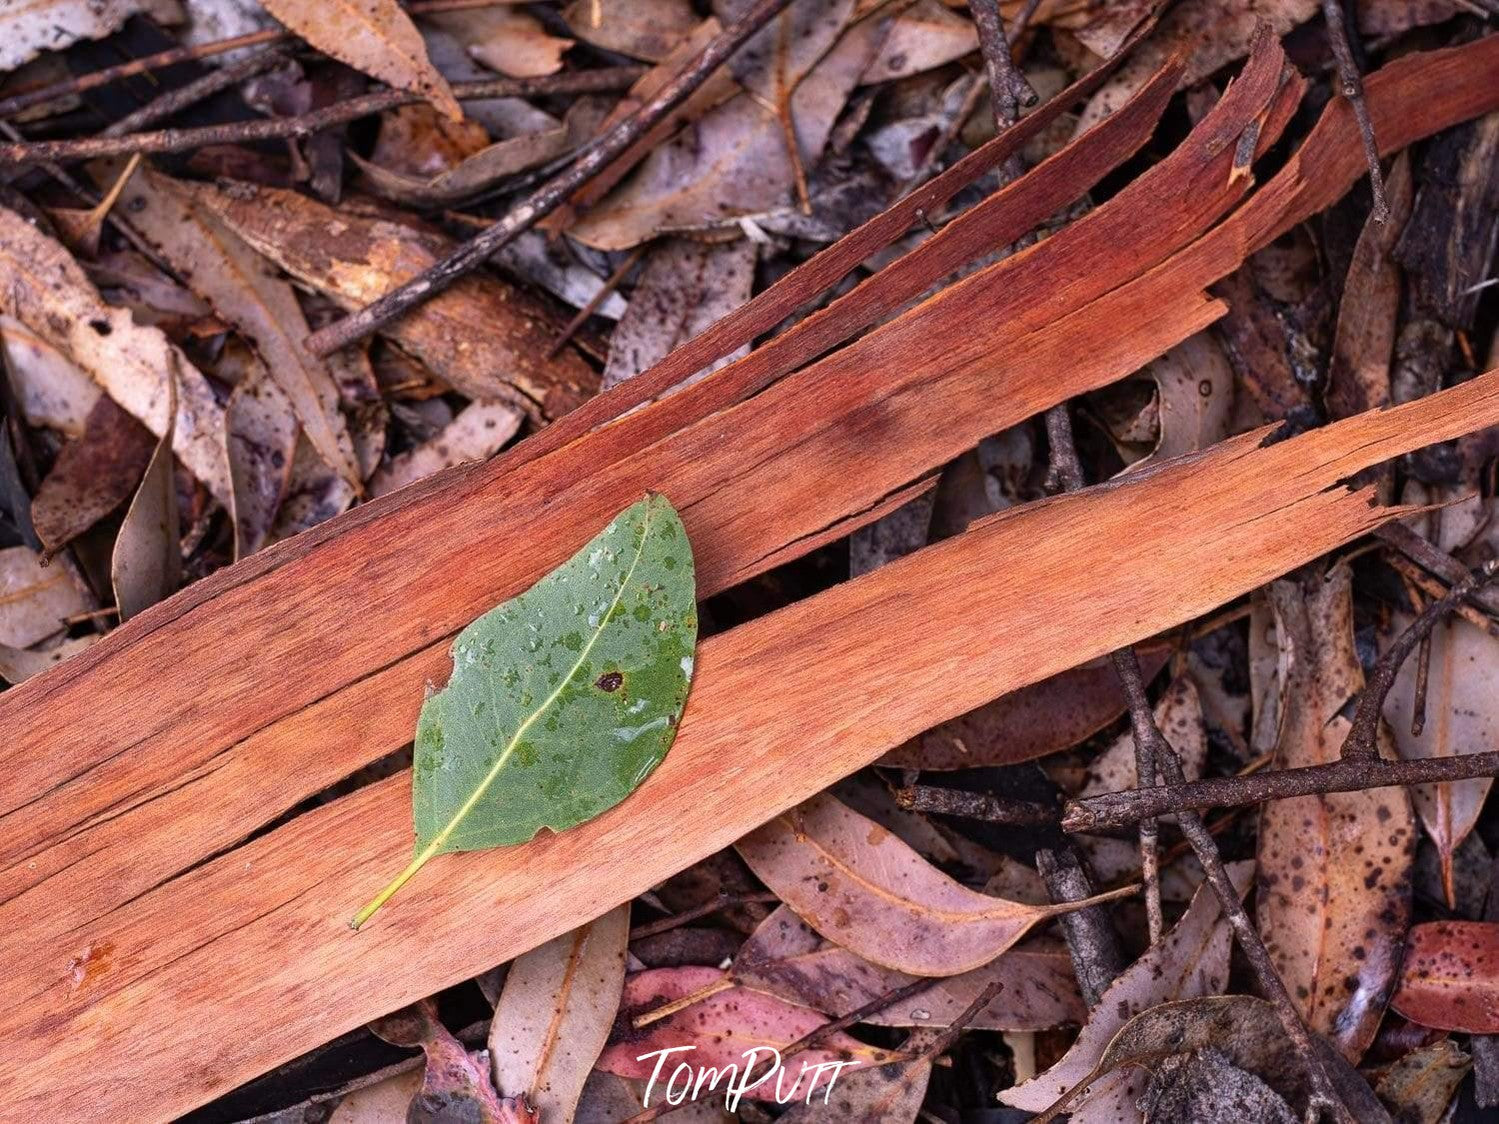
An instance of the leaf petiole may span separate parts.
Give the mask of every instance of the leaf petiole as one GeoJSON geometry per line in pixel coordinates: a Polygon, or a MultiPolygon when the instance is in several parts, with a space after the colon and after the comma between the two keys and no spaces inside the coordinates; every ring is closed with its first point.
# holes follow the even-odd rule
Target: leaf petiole
{"type": "Polygon", "coordinates": [[[356,931],[408,881],[436,853],[443,840],[439,838],[416,856],[406,868],[402,871],[349,921],[350,928],[356,931]]]}

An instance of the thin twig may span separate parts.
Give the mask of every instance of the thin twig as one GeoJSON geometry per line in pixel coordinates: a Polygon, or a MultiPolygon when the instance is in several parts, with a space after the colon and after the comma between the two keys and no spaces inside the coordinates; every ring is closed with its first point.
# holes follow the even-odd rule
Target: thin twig
{"type": "Polygon", "coordinates": [[[1362,78],[1355,60],[1341,0],[1321,0],[1330,46],[1335,59],[1341,91],[1353,110],[1365,153],[1373,196],[1372,218],[1380,224],[1388,220],[1389,212],[1376,137],[1363,92],[1362,78]]]}
{"type": "Polygon", "coordinates": [[[817,1027],[781,1050],[782,1056],[787,1059],[818,1044],[832,1034],[842,1031],[895,1004],[923,993],[939,982],[939,978],[919,978],[881,995],[840,1017],[817,1027]]]}
{"type": "MultiPolygon", "coordinates": [[[[1462,581],[1470,574],[1467,567],[1402,522],[1391,521],[1376,529],[1374,535],[1410,560],[1451,585],[1462,581]]],[[[1472,600],[1490,612],[1499,614],[1499,590],[1484,589],[1473,592],[1472,600]]]]}
{"type": "Polygon", "coordinates": [[[635,941],[670,931],[712,914],[741,905],[779,901],[776,894],[766,891],[741,894],[719,894],[707,902],[686,911],[632,928],[629,933],[629,941],[635,941]]]}
{"type": "Polygon", "coordinates": [[[989,794],[925,785],[910,785],[894,791],[894,799],[899,806],[910,811],[953,816],[1001,824],[1025,826],[1056,824],[1060,818],[1058,809],[1037,802],[996,796],[989,794]]]}
{"type": "Polygon", "coordinates": [[[131,134],[172,116],[222,91],[230,88],[286,60],[289,56],[282,47],[273,46],[217,68],[186,84],[164,92],[134,111],[120,118],[101,131],[101,136],[115,137],[131,134]]]}
{"type": "Polygon", "coordinates": [[[550,346],[546,354],[548,358],[555,356],[594,312],[620,284],[644,255],[649,243],[642,243],[633,250],[568,322],[550,346]]]}
{"type": "Polygon", "coordinates": [[[1341,749],[1342,759],[1369,762],[1378,760],[1377,734],[1384,702],[1393,686],[1402,663],[1440,619],[1471,593],[1499,576],[1499,562],[1491,561],[1452,587],[1446,596],[1429,604],[1376,662],[1363,691],[1349,732],[1341,749]]]}
{"type": "MultiPolygon", "coordinates": [[[[402,90],[383,90],[355,97],[299,116],[262,119],[191,128],[169,129],[112,136],[0,144],[0,166],[17,166],[48,161],[85,159],[133,153],[160,153],[185,151],[216,144],[239,144],[261,140],[306,137],[362,117],[426,99],[402,90]]],[[[604,92],[628,88],[645,71],[639,66],[619,66],[522,79],[503,78],[453,84],[453,93],[458,100],[604,92]]]]}
{"type": "Polygon", "coordinates": [[[1414,759],[1343,759],[1323,765],[1264,771],[1250,775],[1208,778],[1188,783],[1174,782],[1150,789],[1123,790],[1069,801],[1064,807],[1062,825],[1065,831],[1089,833],[1127,826],[1146,817],[1212,808],[1244,806],[1301,796],[1414,785],[1499,776],[1499,749],[1478,753],[1414,759]]]}
{"type": "MultiPolygon", "coordinates": [[[[281,42],[294,37],[278,26],[222,40],[190,46],[180,46],[49,84],[18,92],[0,101],[0,119],[7,118],[38,105],[86,92],[119,80],[180,63],[200,60],[243,48],[281,42]]],[[[414,0],[406,8],[413,15],[470,8],[495,6],[506,0],[414,0]]]]}
{"type": "MultiPolygon", "coordinates": [[[[1401,577],[1414,606],[1422,607],[1427,601],[1444,597],[1450,588],[1402,555],[1389,553],[1385,560],[1401,577]]],[[[1476,590],[1468,600],[1455,605],[1452,612],[1476,628],[1499,639],[1499,623],[1479,607],[1483,602],[1484,595],[1492,593],[1490,589],[1476,590]]],[[[1458,581],[1468,572],[1459,562],[1458,581]]]]}
{"type": "Polygon", "coordinates": [[[307,346],[314,354],[325,355],[367,336],[392,319],[434,295],[472,271],[571,197],[574,193],[681,105],[708,77],[762,27],[789,4],[790,0],[757,0],[741,18],[727,27],[647,102],[587,148],[570,167],[542,185],[495,223],[422,273],[350,315],[308,336],[307,346]]]}
{"type": "MultiPolygon", "coordinates": [[[[1153,945],[1165,934],[1160,888],[1159,829],[1157,820],[1152,817],[1141,821],[1138,828],[1139,849],[1141,854],[1142,880],[1146,888],[1145,899],[1149,940],[1153,945]]],[[[1136,751],[1137,788],[1153,788],[1157,783],[1156,743],[1164,740],[1148,704],[1141,710],[1131,707],[1130,714],[1133,739],[1136,751]]],[[[1144,697],[1145,691],[1142,672],[1135,650],[1131,647],[1114,652],[1111,657],[1118,678],[1125,687],[1127,698],[1144,697]]]]}

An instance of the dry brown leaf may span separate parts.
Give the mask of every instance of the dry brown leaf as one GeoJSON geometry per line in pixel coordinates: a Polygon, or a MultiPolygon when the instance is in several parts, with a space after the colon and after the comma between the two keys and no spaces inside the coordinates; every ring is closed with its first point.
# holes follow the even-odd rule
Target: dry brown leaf
{"type": "Polygon", "coordinates": [[[431,64],[420,34],[397,0],[262,0],[263,7],[285,26],[320,51],[394,87],[421,95],[455,121],[463,114],[445,79],[431,64]]]}
{"type": "MultiPolygon", "coordinates": [[[[608,250],[626,249],[664,232],[711,229],[736,224],[740,216],[759,214],[787,202],[797,174],[787,150],[786,133],[772,103],[745,93],[725,102],[649,153],[628,179],[568,228],[570,234],[589,245],[608,250]]],[[[878,20],[867,20],[848,29],[830,49],[815,50],[818,40],[839,29],[828,24],[817,25],[821,34],[786,58],[783,68],[772,68],[791,92],[789,103],[801,168],[810,169],[818,160],[835,120],[883,32],[878,20]]]]}
{"type": "Polygon", "coordinates": [[[51,347],[65,354],[110,396],[157,435],[173,431],[173,448],[184,465],[226,506],[231,496],[225,459],[223,413],[205,379],[158,329],[137,325],[128,311],[107,306],[67,250],[13,211],[0,206],[0,256],[10,281],[0,289],[0,310],[18,320],[51,347]],[[169,419],[167,373],[177,371],[176,419],[169,419]]]}
{"type": "MultiPolygon", "coordinates": [[[[603,374],[602,389],[606,390],[641,372],[750,298],[758,249],[748,238],[728,243],[703,243],[673,237],[650,249],[624,315],[610,338],[609,356],[603,374]]],[[[748,353],[747,346],[719,360],[685,381],[690,382],[748,353]]]]}
{"type": "MultiPolygon", "coordinates": [[[[573,1124],[627,1124],[646,1109],[647,1082],[630,1080],[596,1068],[590,1075],[584,1089],[573,1124]]],[[[696,1101],[684,1101],[672,1110],[672,1117],[681,1124],[727,1124],[732,1118],[727,1115],[722,1104],[708,1098],[696,1101]]],[[[660,1089],[652,1089],[652,1105],[659,1105],[661,1097],[660,1089]]]]}
{"type": "Polygon", "coordinates": [[[66,638],[54,644],[28,649],[17,648],[7,645],[0,645],[0,677],[10,684],[17,684],[56,665],[90,646],[101,637],[97,634],[90,634],[75,638],[66,638]]]}
{"type": "Polygon", "coordinates": [[[388,493],[440,470],[457,464],[486,459],[500,450],[519,430],[524,417],[517,408],[507,403],[475,402],[466,407],[446,426],[423,444],[394,458],[371,476],[369,491],[372,497],[388,493]]]}
{"type": "Polygon", "coordinates": [[[927,1051],[938,1049],[941,1033],[934,1030],[917,1030],[901,1044],[901,1054],[914,1055],[909,1060],[883,1065],[863,1065],[841,1074],[837,1081],[792,1104],[777,1120],[789,1124],[823,1124],[831,1118],[845,1124],[912,1124],[920,1114],[934,1062],[927,1051]]]}
{"type": "Polygon", "coordinates": [[[303,433],[299,431],[292,461],[290,479],[283,502],[278,512],[268,541],[272,542],[291,537],[330,519],[346,510],[355,498],[353,488],[342,476],[327,466],[303,433]]]}
{"type": "Polygon", "coordinates": [[[18,405],[28,424],[55,429],[70,437],[80,436],[84,431],[90,411],[102,395],[98,386],[59,349],[10,316],[0,316],[0,340],[3,344],[11,385],[18,405]]]}
{"type": "MultiPolygon", "coordinates": [[[[547,358],[553,335],[546,308],[528,294],[488,273],[470,274],[383,329],[457,391],[477,400],[498,400],[519,395],[551,418],[567,412],[597,391],[597,376],[573,349],[547,358]]],[[[440,234],[344,210],[336,211],[290,190],[237,185],[231,190],[203,189],[195,196],[242,238],[294,276],[348,308],[358,307],[418,275],[451,249],[452,243],[440,234]]]]}
{"type": "Polygon", "coordinates": [[[1398,987],[1391,1004],[1405,1018],[1427,1027],[1478,1034],[1499,1034],[1499,945],[1499,922],[1444,921],[1419,924],[1410,929],[1398,987]]]}
{"type": "Polygon", "coordinates": [[[1032,926],[1060,912],[1057,908],[1010,901],[971,891],[939,871],[889,831],[824,793],[781,815],[739,841],[735,846],[756,876],[821,935],[875,964],[919,976],[953,975],[979,968],[1012,947],[1032,926]]]}
{"type": "MultiPolygon", "coordinates": [[[[1136,1014],[1167,1001],[1222,993],[1228,979],[1228,961],[1232,937],[1213,889],[1204,883],[1194,896],[1188,910],[1163,938],[1116,978],[1100,998],[1071,1048],[1058,1062],[1036,1078],[998,1093],[1003,1104],[1040,1113],[1093,1071],[1117,1032],[1136,1014]]],[[[1095,1081],[1085,1101],[1074,1104],[1074,1110],[1088,1103],[1116,1104],[1132,1108],[1133,1096],[1144,1086],[1126,1072],[1115,1072],[1095,1081]]],[[[1231,863],[1226,867],[1235,885],[1244,893],[1250,884],[1253,868],[1251,863],[1231,863]]]]}
{"type": "MultiPolygon", "coordinates": [[[[1207,750],[1207,739],[1201,701],[1196,687],[1190,678],[1182,677],[1172,681],[1153,709],[1157,725],[1176,751],[1188,780],[1195,780],[1201,776],[1207,750]]],[[[1079,795],[1084,796],[1138,787],[1133,735],[1125,732],[1089,763],[1079,795]]]]}
{"type": "MultiPolygon", "coordinates": [[[[1324,1035],[1354,1063],[1373,1040],[1399,968],[1403,936],[1410,917],[1411,871],[1415,853],[1415,819],[1407,792],[1393,788],[1297,797],[1264,805],[1259,822],[1257,922],[1273,961],[1312,1029],[1324,1035]]],[[[1350,725],[1343,709],[1363,686],[1363,674],[1353,643],[1351,574],[1346,564],[1338,564],[1321,580],[1309,579],[1309,589],[1287,580],[1270,587],[1279,649],[1280,724],[1273,767],[1296,768],[1336,762],[1350,725]]]]}
{"type": "Polygon", "coordinates": [[[216,215],[196,201],[193,188],[145,168],[132,177],[121,198],[134,223],[223,320],[235,327],[256,348],[270,376],[291,404],[302,429],[327,464],[345,478],[357,492],[362,489],[362,479],[345,421],[339,410],[339,392],[328,364],[307,351],[303,343],[310,330],[291,285],[276,274],[267,261],[224,225],[216,215]]]}
{"type": "Polygon", "coordinates": [[[1234,404],[1234,374],[1213,332],[1205,331],[1193,335],[1150,364],[1145,370],[1158,387],[1159,439],[1151,455],[1129,466],[1133,471],[1161,460],[1206,448],[1229,434],[1234,404]]]}
{"type": "MultiPolygon", "coordinates": [[[[1487,751],[1499,746],[1499,693],[1494,690],[1495,669],[1499,667],[1499,639],[1461,618],[1452,617],[1432,630],[1424,728],[1418,736],[1411,732],[1417,673],[1414,658],[1403,664],[1383,710],[1402,758],[1449,756],[1487,751]]],[[[1410,790],[1423,827],[1437,847],[1441,865],[1444,897],[1454,906],[1453,854],[1474,827],[1492,786],[1493,778],[1474,779],[1418,786],[1410,790]]],[[[1408,615],[1396,614],[1395,627],[1405,627],[1412,621],[1408,615]]]]}
{"type": "Polygon", "coordinates": [[[236,559],[256,552],[266,542],[288,489],[300,431],[289,398],[270,378],[263,364],[256,360],[234,389],[226,407],[226,427],[229,468],[233,490],[234,547],[236,559]]]}
{"type": "Polygon", "coordinates": [[[563,18],[572,32],[579,38],[597,47],[653,62],[665,59],[681,39],[693,30],[698,21],[689,0],[572,0],[562,12],[563,18]]]}
{"type": "Polygon", "coordinates": [[[343,1097],[329,1118],[327,1124],[405,1124],[407,1111],[413,1099],[420,1090],[424,1076],[423,1069],[417,1068],[384,1079],[356,1090],[343,1097]]]}
{"type": "MultiPolygon", "coordinates": [[[[1019,944],[977,970],[938,980],[917,994],[883,1008],[860,1021],[871,1025],[946,1028],[970,1006],[990,983],[998,980],[1004,987],[967,1025],[976,1029],[1034,1031],[1082,1021],[1086,1015],[1067,948],[1052,938],[1035,938],[1019,944]]],[[[763,921],[738,952],[731,972],[735,981],[838,1018],[915,981],[916,977],[879,966],[823,939],[784,904],[763,921]]]]}
{"type": "Polygon", "coordinates": [[[482,124],[466,117],[454,122],[425,103],[397,107],[380,117],[380,130],[370,157],[371,162],[389,171],[417,178],[436,176],[455,167],[491,144],[490,134],[482,124]]]}
{"type": "Polygon", "coordinates": [[[455,166],[430,177],[408,175],[382,166],[351,151],[346,154],[352,159],[376,194],[400,203],[421,208],[432,208],[450,205],[487,190],[504,178],[545,163],[565,153],[573,143],[567,125],[559,124],[553,128],[500,140],[471,155],[455,166]]]}
{"type": "Polygon", "coordinates": [[[510,967],[492,1021],[488,1042],[497,1088],[511,1097],[523,1094],[545,1120],[571,1120],[589,1073],[608,1038],[620,1001],[624,982],[631,907],[626,903],[581,927],[517,958],[510,967]]]}
{"type": "Polygon", "coordinates": [[[499,5],[430,13],[423,17],[424,22],[445,32],[464,47],[468,56],[494,71],[516,78],[533,77],[554,73],[561,67],[563,54],[572,46],[571,40],[550,36],[536,17],[516,6],[499,5]]]}
{"type": "Polygon", "coordinates": [[[1413,198],[1409,152],[1402,152],[1395,160],[1386,179],[1386,193],[1391,213],[1384,223],[1368,218],[1355,246],[1339,306],[1327,377],[1326,403],[1330,416],[1339,418],[1388,405],[1391,399],[1390,362],[1393,351],[1400,294],[1400,271],[1391,254],[1410,214],[1413,198]]]}
{"type": "Polygon", "coordinates": [[[44,566],[36,553],[24,545],[0,549],[0,643],[19,649],[28,648],[64,630],[66,619],[87,611],[90,607],[66,566],[60,563],[44,566]]]}
{"type": "MultiPolygon", "coordinates": [[[[110,577],[115,596],[118,619],[123,622],[176,592],[181,579],[181,552],[177,498],[172,449],[173,430],[170,421],[166,432],[160,437],[116,536],[110,563],[110,577]]],[[[168,418],[175,415],[177,372],[168,368],[168,418]]]]}
{"type": "Polygon", "coordinates": [[[1459,1086],[1472,1066],[1472,1058],[1450,1038],[1412,1051],[1390,1065],[1378,1079],[1374,1092],[1402,1124],[1440,1124],[1459,1086]]]}
{"type": "MultiPolygon", "coordinates": [[[[1094,661],[1002,697],[966,715],[935,727],[885,757],[881,763],[894,768],[950,770],[988,765],[1011,764],[1042,757],[1075,745],[1121,716],[1126,706],[1115,672],[1108,660],[1094,661]]],[[[1170,653],[1166,646],[1145,646],[1141,652],[1142,673],[1152,678],[1164,665],[1170,653]]]]}
{"type": "Polygon", "coordinates": [[[110,399],[99,396],[89,414],[84,433],[64,446],[32,500],[32,523],[46,551],[53,554],[130,498],[152,456],[156,441],[144,427],[110,399]]]}
{"type": "Polygon", "coordinates": [[[940,66],[972,53],[978,48],[978,38],[972,21],[949,10],[935,0],[918,0],[893,19],[877,53],[859,78],[860,85],[867,85],[898,79],[940,66]]]}

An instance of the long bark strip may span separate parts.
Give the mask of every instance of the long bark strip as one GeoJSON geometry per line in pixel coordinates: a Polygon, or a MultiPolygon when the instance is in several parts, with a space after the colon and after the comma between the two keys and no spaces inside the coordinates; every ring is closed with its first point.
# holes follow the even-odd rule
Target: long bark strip
{"type": "MultiPolygon", "coordinates": [[[[535,945],[623,901],[807,797],[916,732],[990,698],[1190,619],[1373,528],[1398,510],[1377,508],[1339,483],[1374,462],[1499,421],[1499,370],[1437,395],[1264,447],[1262,430],[1114,485],[1016,509],[944,543],[702,644],[693,699],[672,754],[631,800],[578,829],[498,851],[448,856],[364,934],[350,934],[343,916],[410,848],[409,775],[396,776],[294,820],[20,958],[0,989],[0,1097],[18,1117],[155,1119],[183,1111],[245,1078],[375,1016],[535,945]],[[151,1081],[138,1080],[145,1057],[151,1060],[151,1081]],[[1138,551],[1142,527],[1153,549],[1138,551]]],[[[209,775],[199,796],[209,800],[225,782],[209,775]]]]}
{"type": "MultiPolygon", "coordinates": [[[[127,658],[102,659],[35,692],[33,707],[15,690],[0,697],[0,712],[18,727],[54,723],[74,704],[91,716],[23,774],[0,777],[0,922],[44,896],[80,922],[235,839],[407,738],[410,706],[427,677],[441,674],[446,638],[488,606],[521,590],[575,549],[578,529],[601,525],[628,499],[650,487],[663,491],[683,513],[693,539],[702,593],[723,589],[788,556],[793,543],[810,549],[821,529],[864,509],[983,437],[1070,394],[1115,380],[1215,317],[1218,309],[1193,291],[1180,301],[1143,307],[1130,290],[1108,291],[1207,228],[1243,190],[1226,175],[1235,135],[1278,97],[1279,51],[1273,50],[1245,76],[1186,144],[1109,204],[1036,248],[975,275],[824,360],[727,409],[707,386],[733,367],[586,439],[497,479],[486,472],[460,473],[440,492],[410,489],[377,520],[354,513],[346,531],[203,603],[191,587],[180,614],[134,640],[127,658]],[[126,869],[105,859],[79,868],[76,859],[143,830],[140,818],[163,815],[186,769],[217,768],[247,735],[280,766],[261,778],[250,820],[215,816],[206,837],[180,825],[171,841],[126,869]],[[318,709],[326,722],[355,705],[360,736],[328,739],[315,764],[288,759],[280,749],[312,705],[341,692],[350,696],[318,709]],[[1094,323],[1133,324],[1131,333],[1111,331],[1078,362],[1069,354],[1094,323]],[[219,684],[211,700],[195,688],[164,696],[162,681],[219,684]],[[210,605],[219,628],[196,647],[197,619],[210,605]],[[989,327],[956,339],[949,318],[989,327]],[[388,676],[381,670],[420,651],[421,660],[388,676]],[[1106,264],[1103,247],[1123,244],[1132,252],[1106,264]],[[153,700],[150,711],[129,705],[137,690],[153,700]],[[935,426],[938,403],[949,403],[954,416],[935,426]],[[387,689],[364,700],[370,674],[387,689]],[[410,544],[427,544],[418,563],[410,544]]],[[[981,216],[984,233],[1010,231],[981,216]]]]}

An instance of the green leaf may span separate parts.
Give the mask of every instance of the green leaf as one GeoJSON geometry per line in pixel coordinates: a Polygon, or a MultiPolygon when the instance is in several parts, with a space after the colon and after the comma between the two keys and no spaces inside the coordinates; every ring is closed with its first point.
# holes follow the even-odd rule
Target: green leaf
{"type": "Polygon", "coordinates": [[[581,824],[617,804],[644,781],[669,749],[689,689],[697,629],[694,563],[681,518],[663,496],[651,495],[621,513],[575,556],[524,593],[481,616],[460,633],[451,649],[455,668],[447,686],[425,702],[418,721],[412,776],[416,853],[412,863],[350,922],[356,929],[434,855],[525,842],[543,828],[559,831],[581,824]]]}

